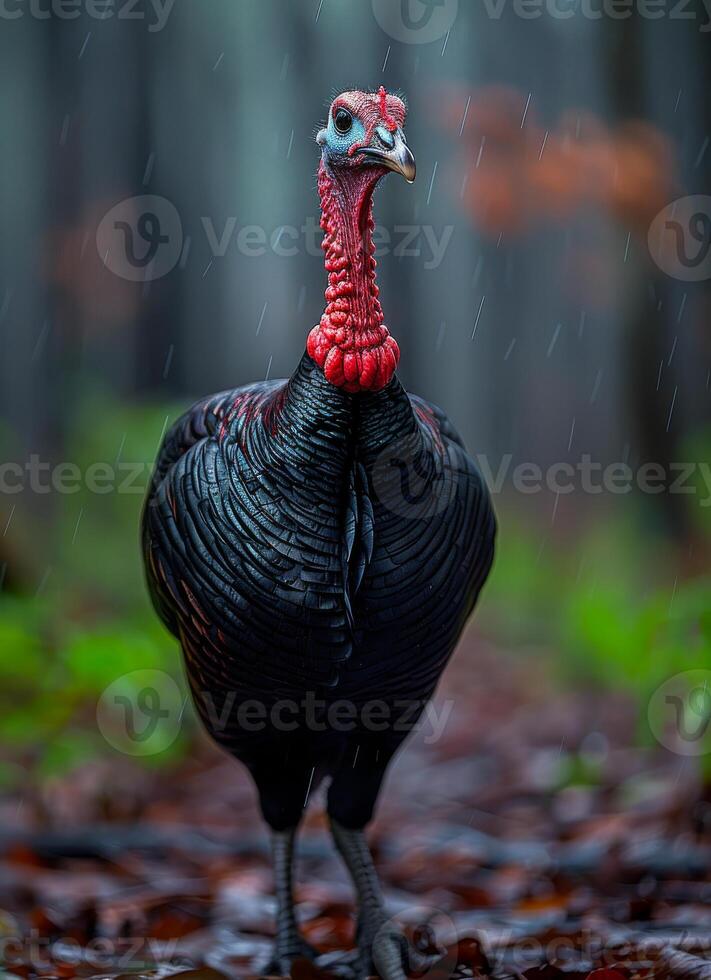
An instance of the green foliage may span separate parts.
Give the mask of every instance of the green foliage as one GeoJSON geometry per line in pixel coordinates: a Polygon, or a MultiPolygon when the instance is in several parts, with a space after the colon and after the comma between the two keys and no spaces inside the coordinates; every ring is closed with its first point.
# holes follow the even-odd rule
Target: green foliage
{"type": "MultiPolygon", "coordinates": [[[[170,674],[182,685],[182,673],[177,645],[159,625],[137,614],[133,620],[128,612],[120,622],[99,617],[94,625],[63,618],[55,606],[47,603],[39,615],[36,601],[5,596],[0,605],[0,689],[3,693],[0,715],[0,741],[10,754],[10,760],[20,759],[27,768],[41,776],[74,767],[87,759],[116,751],[101,735],[96,725],[97,703],[104,690],[118,678],[140,668],[154,668],[170,674]]],[[[181,749],[176,743],[174,753],[164,753],[166,758],[181,749]]]]}
{"type": "Polygon", "coordinates": [[[618,593],[608,589],[571,596],[567,610],[566,631],[577,669],[584,669],[587,663],[590,670],[604,686],[625,688],[642,697],[674,673],[711,664],[711,642],[702,625],[711,608],[711,583],[704,581],[690,581],[670,591],[658,591],[646,597],[622,599],[618,593]]]}
{"type": "MultiPolygon", "coordinates": [[[[683,579],[677,574],[678,558],[668,544],[659,542],[633,522],[594,528],[580,543],[573,554],[565,546],[543,545],[512,518],[500,540],[495,568],[487,590],[484,611],[490,627],[517,649],[532,645],[555,651],[553,659],[562,681],[568,684],[594,684],[606,690],[625,690],[638,706],[638,733],[641,741],[652,742],[646,714],[653,694],[667,679],[686,671],[711,668],[711,578],[683,579]]],[[[703,764],[711,768],[711,756],[702,757],[703,764]]]]}
{"type": "MultiPolygon", "coordinates": [[[[6,757],[0,759],[0,785],[13,784],[30,774],[39,779],[71,769],[94,757],[117,753],[97,728],[97,703],[103,691],[119,677],[141,668],[154,668],[170,674],[183,687],[179,648],[155,617],[146,594],[139,545],[139,524],[144,492],[158,444],[166,425],[167,410],[128,409],[96,399],[82,405],[62,455],[78,467],[82,477],[76,492],[46,495],[50,510],[29,521],[21,509],[37,506],[37,499],[19,502],[11,527],[18,553],[42,558],[24,574],[46,582],[38,597],[31,585],[20,593],[0,592],[0,740],[6,757]],[[94,493],[84,479],[89,467],[100,461],[114,470],[111,492],[94,493]],[[125,493],[116,491],[131,473],[136,473],[125,493]]],[[[137,763],[149,765],[172,758],[185,748],[185,739],[180,739],[157,757],[138,758],[137,763]]],[[[193,721],[187,712],[188,730],[193,721]]]]}
{"type": "Polygon", "coordinates": [[[84,482],[78,493],[60,496],[62,513],[55,525],[55,548],[61,564],[63,588],[73,587],[81,597],[90,596],[93,601],[113,606],[117,604],[137,609],[146,602],[139,544],[140,514],[153,463],[162,437],[167,427],[178,413],[169,411],[163,406],[157,409],[109,407],[95,397],[82,407],[71,430],[66,452],[67,458],[77,463],[82,473],[87,475],[97,463],[105,464],[112,473],[111,492],[95,493],[84,482]]]}
{"type": "Polygon", "coordinates": [[[682,458],[698,462],[689,480],[689,484],[695,489],[693,499],[699,501],[699,506],[689,509],[690,517],[700,532],[711,536],[711,501],[709,497],[708,474],[711,467],[711,426],[691,433],[685,440],[682,449],[682,458]],[[701,472],[702,465],[705,472],[701,472]]]}

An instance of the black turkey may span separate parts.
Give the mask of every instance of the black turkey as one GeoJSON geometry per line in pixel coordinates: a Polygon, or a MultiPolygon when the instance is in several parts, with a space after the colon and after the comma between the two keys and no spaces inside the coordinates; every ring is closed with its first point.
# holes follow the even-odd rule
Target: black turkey
{"type": "Polygon", "coordinates": [[[298,932],[293,911],[291,870],[294,835],[309,797],[322,777],[329,777],[328,810],[334,839],[352,874],[359,899],[358,949],[364,974],[375,965],[385,980],[403,980],[402,951],[398,934],[389,928],[363,829],[371,818],[386,767],[430,698],[488,574],[493,555],[495,520],[486,486],[451,423],[440,409],[404,391],[395,374],[400,350],[384,324],[375,278],[372,197],[376,185],[390,170],[414,180],[416,164],[403,136],[405,104],[382,89],[378,93],[346,92],[336,98],[317,140],[322,150],[318,181],[328,285],[324,315],[308,336],[306,351],[290,380],[263,382],[215,395],[198,403],[170,429],[161,447],[143,521],[144,556],[150,591],[159,616],[180,641],[197,710],[213,739],[248,767],[258,791],[262,814],[272,830],[278,907],[275,968],[287,974],[294,958],[309,953],[298,932]]]}

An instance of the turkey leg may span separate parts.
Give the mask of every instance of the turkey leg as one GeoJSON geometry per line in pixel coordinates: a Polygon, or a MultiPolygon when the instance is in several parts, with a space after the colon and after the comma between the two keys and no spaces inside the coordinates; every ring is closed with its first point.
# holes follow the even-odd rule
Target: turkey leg
{"type": "Polygon", "coordinates": [[[388,925],[380,884],[363,830],[348,830],[331,817],[331,830],[336,846],[344,860],[354,884],[358,901],[358,923],[356,936],[362,976],[369,977],[376,970],[382,980],[406,980],[403,964],[407,948],[406,940],[396,927],[388,925]]]}
{"type": "Polygon", "coordinates": [[[307,944],[299,932],[296,920],[293,895],[293,860],[295,829],[272,832],[272,854],[275,890],[277,904],[276,919],[276,939],[273,960],[268,969],[268,974],[276,973],[290,977],[292,961],[299,958],[313,959],[316,954],[315,950],[307,944]]]}

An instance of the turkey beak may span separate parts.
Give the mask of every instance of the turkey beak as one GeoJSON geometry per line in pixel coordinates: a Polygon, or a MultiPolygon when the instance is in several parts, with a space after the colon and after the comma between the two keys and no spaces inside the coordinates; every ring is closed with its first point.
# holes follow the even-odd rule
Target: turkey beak
{"type": "Polygon", "coordinates": [[[414,155],[408,146],[400,129],[393,133],[382,127],[377,127],[378,145],[364,147],[361,152],[369,160],[400,174],[411,184],[415,179],[416,173],[416,165],[414,155]]]}

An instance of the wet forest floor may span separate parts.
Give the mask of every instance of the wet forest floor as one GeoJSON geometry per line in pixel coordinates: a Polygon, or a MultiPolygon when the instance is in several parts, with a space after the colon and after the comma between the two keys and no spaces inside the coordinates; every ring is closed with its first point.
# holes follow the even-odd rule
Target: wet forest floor
{"type": "MultiPolygon", "coordinates": [[[[412,975],[435,980],[471,975],[549,980],[594,976],[599,980],[653,976],[711,978],[711,794],[701,786],[695,762],[654,747],[639,748],[637,713],[624,697],[590,689],[574,691],[557,687],[542,655],[510,656],[469,632],[448,670],[436,699],[438,718],[451,709],[440,739],[426,726],[408,742],[392,767],[370,835],[390,910],[419,952],[413,955],[412,975]]],[[[0,810],[0,947],[4,953],[6,976],[109,977],[179,973],[187,980],[260,975],[267,963],[274,924],[267,833],[257,814],[253,790],[244,771],[201,738],[194,754],[176,769],[141,767],[122,757],[92,763],[23,800],[5,796],[0,810]]],[[[298,843],[298,911],[305,937],[324,954],[317,969],[298,963],[298,980],[337,970],[337,951],[353,946],[353,895],[326,830],[320,790],[310,804],[298,843]]]]}

